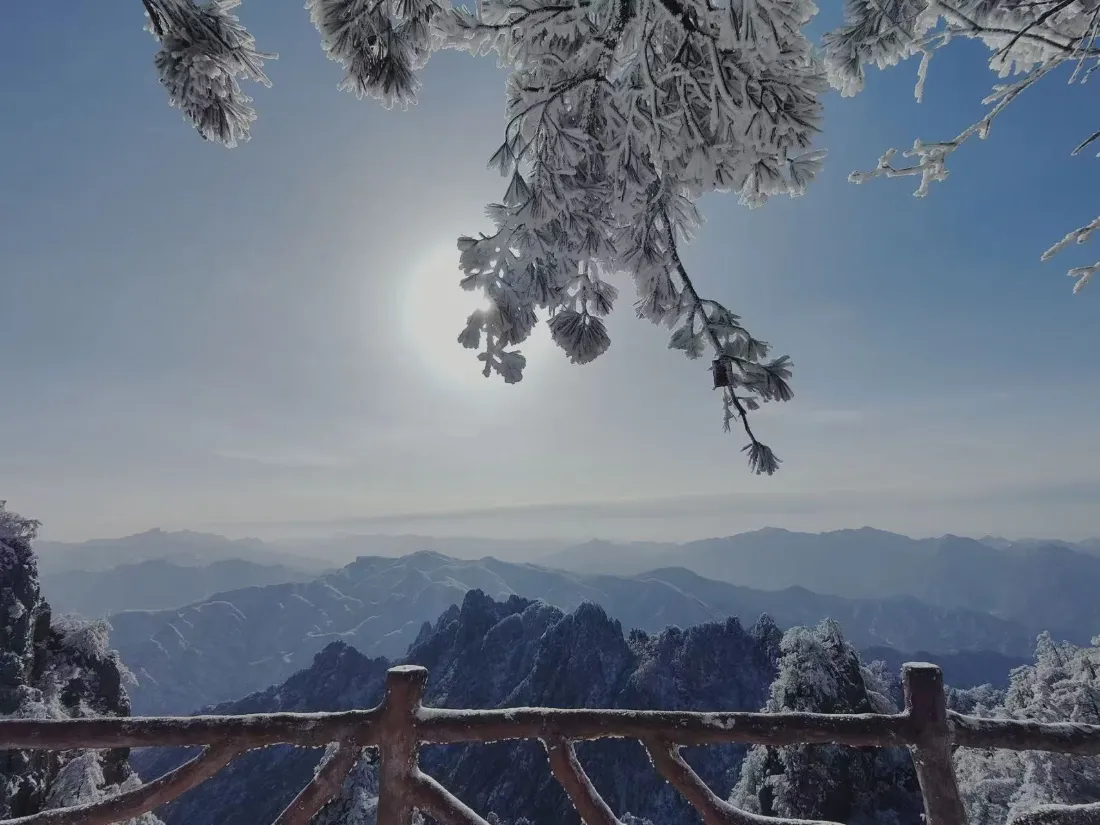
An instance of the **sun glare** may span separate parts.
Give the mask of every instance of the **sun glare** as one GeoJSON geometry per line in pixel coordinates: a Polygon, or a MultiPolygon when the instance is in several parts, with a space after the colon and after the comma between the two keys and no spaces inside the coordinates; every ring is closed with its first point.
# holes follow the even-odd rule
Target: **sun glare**
{"type": "MultiPolygon", "coordinates": [[[[403,334],[434,380],[460,386],[493,384],[504,386],[498,375],[486,379],[481,372],[483,364],[477,357],[477,351],[464,348],[456,340],[471,312],[486,305],[486,298],[479,292],[466,292],[459,285],[458,251],[453,243],[434,248],[418,262],[409,274],[403,305],[403,334]]],[[[540,323],[529,338],[519,348],[528,359],[529,369],[544,369],[553,360],[552,345],[544,324],[540,323]]]]}

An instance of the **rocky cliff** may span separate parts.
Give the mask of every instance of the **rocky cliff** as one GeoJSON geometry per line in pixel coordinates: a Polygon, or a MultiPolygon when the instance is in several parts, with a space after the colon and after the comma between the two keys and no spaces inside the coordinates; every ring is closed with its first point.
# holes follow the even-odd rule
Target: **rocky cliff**
{"type": "MultiPolygon", "coordinates": [[[[123,684],[125,671],[114,653],[106,649],[107,625],[53,617],[49,605],[41,596],[36,560],[31,545],[38,524],[10,512],[0,501],[0,717],[58,719],[94,716],[126,716],[131,709],[123,684]]],[[[131,771],[126,748],[102,752],[0,751],[0,819],[28,816],[46,809],[90,802],[135,785],[138,781],[131,771]]],[[[142,825],[151,825],[158,820],[145,816],[142,825]]]]}
{"type": "MultiPolygon", "coordinates": [[[[431,625],[423,628],[404,662],[423,665],[430,671],[426,705],[461,708],[525,706],[644,708],[699,710],[756,710],[763,705],[774,677],[781,633],[766,616],[747,630],[735,619],[649,635],[637,631],[625,636],[621,626],[597,606],[586,602],[570,613],[515,596],[501,602],[474,590],[431,625]]],[[[552,779],[540,744],[528,743],[424,748],[422,767],[483,815],[494,813],[507,822],[526,817],[533,825],[567,825],[579,821],[566,797],[552,779]]],[[[310,776],[321,754],[277,747],[252,754],[160,813],[170,825],[251,825],[271,819],[310,776]]],[[[281,685],[215,709],[219,714],[288,710],[334,710],[373,706],[381,699],[388,660],[366,658],[344,643],[333,643],[316,656],[313,665],[281,685]]],[[[592,780],[613,809],[673,825],[694,821],[684,802],[653,771],[640,745],[632,741],[581,744],[577,751],[592,780]]],[[[724,746],[684,752],[719,793],[727,794],[736,779],[744,748],[724,746]]],[[[370,822],[374,796],[372,770],[365,765],[326,814],[333,823],[370,822]]],[[[155,775],[179,763],[182,753],[143,754],[144,774],[155,775]]]]}
{"type": "Polygon", "coordinates": [[[143,714],[182,714],[241,697],[285,680],[312,661],[313,656],[334,640],[344,641],[369,656],[403,657],[425,621],[432,622],[450,606],[460,604],[467,591],[479,590],[500,601],[513,595],[540,599],[567,612],[587,601],[597,603],[626,626],[655,634],[669,625],[693,626],[737,616],[749,622],[766,612],[783,627],[813,625],[827,616],[839,621],[857,648],[880,644],[896,651],[924,650],[930,653],[982,650],[1029,655],[1037,631],[990,616],[958,609],[932,608],[912,599],[854,600],[823,596],[801,589],[767,593],[701,578],[682,569],[666,569],[635,577],[589,576],[489,559],[461,561],[425,551],[398,559],[362,558],[338,571],[313,580],[234,590],[174,611],[128,611],[110,616],[113,643],[140,682],[131,693],[135,712],[143,714]]]}

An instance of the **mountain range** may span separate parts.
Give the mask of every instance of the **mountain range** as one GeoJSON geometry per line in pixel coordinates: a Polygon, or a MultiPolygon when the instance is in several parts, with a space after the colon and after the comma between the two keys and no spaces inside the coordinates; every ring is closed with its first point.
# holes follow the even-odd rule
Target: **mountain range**
{"type": "MultiPolygon", "coordinates": [[[[933,605],[979,611],[1085,642],[1100,631],[1100,603],[1091,597],[1100,583],[1100,539],[1077,542],[1035,539],[1008,540],[990,535],[978,540],[950,535],[922,540],[870,528],[812,534],[771,528],[682,544],[594,541],[570,547],[551,541],[364,535],[266,542],[255,539],[232,540],[206,533],[151,531],[131,537],[71,544],[37,542],[44,577],[63,571],[85,570],[100,571],[155,560],[194,567],[235,559],[319,576],[362,556],[394,557],[428,549],[456,558],[475,560],[488,556],[517,563],[528,562],[579,573],[632,576],[657,569],[679,567],[707,578],[764,591],[800,587],[816,593],[856,599],[877,599],[908,596],[933,605]]],[[[113,605],[112,612],[132,608],[177,607],[200,598],[184,586],[173,604],[134,604],[132,600],[113,605]]],[[[260,583],[262,577],[250,582],[228,579],[209,593],[231,590],[248,583],[260,583]]],[[[152,580],[146,589],[153,591],[164,585],[152,580]]]]}
{"type": "Polygon", "coordinates": [[[336,566],[319,556],[299,553],[292,548],[285,548],[256,539],[229,539],[219,535],[190,531],[167,531],[156,529],[118,539],[98,539],[76,543],[37,540],[34,544],[41,575],[77,570],[99,571],[156,560],[167,561],[176,566],[201,566],[228,560],[239,560],[265,566],[279,565],[316,574],[336,566]]]}
{"type": "MultiPolygon", "coordinates": [[[[909,596],[931,605],[980,611],[1083,642],[1100,632],[1100,602],[1091,596],[1100,589],[1100,556],[1090,549],[1095,542],[1080,543],[1026,541],[1010,544],[990,538],[984,541],[950,535],[932,539],[917,539],[869,528],[813,534],[770,528],[748,533],[687,543],[674,547],[675,564],[707,578],[765,590],[802,586],[819,593],[859,599],[909,596]]],[[[604,542],[595,542],[558,552],[543,560],[546,565],[583,572],[630,575],[667,564],[667,550],[650,546],[644,549],[604,542]]]]}
{"type": "MultiPolygon", "coordinates": [[[[472,590],[421,633],[403,662],[425,666],[430,671],[425,703],[436,707],[483,708],[518,706],[646,708],[693,710],[758,710],[763,704],[776,671],[781,631],[767,618],[747,630],[735,618],[684,629],[671,628],[652,636],[639,632],[624,634],[623,626],[595,604],[584,603],[568,614],[540,602],[514,597],[499,601],[472,590]]],[[[421,758],[423,768],[483,815],[493,813],[510,822],[526,817],[533,825],[575,825],[578,816],[550,775],[542,747],[536,742],[424,748],[421,758]]],[[[216,777],[157,812],[168,825],[247,825],[270,820],[310,777],[320,753],[280,747],[249,753],[216,777]]],[[[340,641],[319,651],[311,666],[283,684],[214,709],[215,713],[339,710],[374,706],[381,698],[388,660],[366,657],[340,641]]],[[[669,825],[685,825],[695,820],[687,805],[653,769],[638,742],[613,741],[581,744],[577,752],[593,782],[612,808],[669,825]]],[[[717,792],[727,796],[736,778],[745,749],[733,745],[685,749],[685,756],[717,792]]],[[[135,765],[144,777],[151,778],[175,766],[186,756],[178,751],[147,751],[135,755],[135,765]]],[[[346,789],[345,798],[334,804],[355,804],[353,789],[346,789]]],[[[360,821],[342,817],[332,821],[360,821]]]]}
{"type": "Polygon", "coordinates": [[[136,713],[184,713],[239,697],[286,679],[332,641],[344,641],[368,656],[400,657],[418,637],[425,626],[476,589],[500,600],[516,595],[538,599],[563,610],[573,610],[585,601],[597,603],[630,629],[658,632],[669,626],[686,627],[736,616],[750,623],[765,612],[783,627],[812,624],[828,616],[839,621],[856,647],[882,646],[898,651],[923,650],[935,655],[978,650],[1007,657],[995,671],[997,677],[1033,650],[1037,629],[965,609],[931,607],[911,598],[883,599],[848,599],[820,595],[799,587],[768,593],[709,580],[682,569],[671,568],[634,576],[595,576],[495,560],[463,561],[425,551],[400,558],[364,558],[317,579],[233,590],[176,610],[128,611],[110,616],[113,643],[138,680],[130,692],[136,713]]]}
{"type": "Polygon", "coordinates": [[[250,587],[313,579],[314,573],[281,564],[259,564],[241,559],[232,558],[203,564],[179,564],[161,559],[153,559],[102,570],[58,570],[41,574],[41,588],[57,612],[77,614],[89,618],[97,618],[124,610],[154,610],[177,607],[203,600],[219,592],[250,587]]]}
{"type": "MultiPolygon", "coordinates": [[[[37,542],[44,578],[62,571],[85,570],[101,571],[153,560],[193,567],[237,559],[268,567],[277,566],[316,576],[364,556],[394,557],[425,549],[468,561],[487,557],[582,573],[631,577],[658,569],[679,567],[710,579],[770,592],[798,586],[815,593],[854,599],[910,597],[932,605],[982,612],[1085,642],[1100,631],[1100,602],[1091,597],[1100,585],[1100,539],[1079,542],[1033,539],[1010,540],[992,536],[974,539],[950,535],[922,540],[870,528],[814,533],[769,529],[679,544],[591,542],[566,548],[560,542],[366,535],[266,542],[255,539],[232,540],[206,533],[152,531],[127,538],[70,544],[37,542]]],[[[182,587],[175,603],[140,605],[127,601],[114,605],[111,612],[136,607],[177,607],[197,599],[195,592],[182,587]]],[[[236,589],[247,582],[228,580],[209,593],[236,589]]],[[[154,580],[147,589],[163,587],[154,580]]]]}

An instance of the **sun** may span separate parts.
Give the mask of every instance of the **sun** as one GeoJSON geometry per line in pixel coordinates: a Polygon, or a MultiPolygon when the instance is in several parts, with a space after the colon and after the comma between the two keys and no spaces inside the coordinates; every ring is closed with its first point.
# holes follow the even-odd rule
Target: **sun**
{"type": "MultiPolygon", "coordinates": [[[[480,291],[468,292],[460,288],[459,252],[452,241],[445,245],[437,245],[413,264],[405,286],[402,307],[402,333],[425,370],[434,382],[461,388],[477,385],[480,389],[487,390],[486,384],[506,386],[495,374],[487,379],[482,375],[483,363],[477,359],[477,351],[464,348],[456,341],[469,314],[475,310],[486,306],[486,299],[480,291]]],[[[518,347],[528,360],[528,371],[549,366],[546,362],[553,360],[553,346],[544,323],[538,323],[531,336],[518,347]]]]}

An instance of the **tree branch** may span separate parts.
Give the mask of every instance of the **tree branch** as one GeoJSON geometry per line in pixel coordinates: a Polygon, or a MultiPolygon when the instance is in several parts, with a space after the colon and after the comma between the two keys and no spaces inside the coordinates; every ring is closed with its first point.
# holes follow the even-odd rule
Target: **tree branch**
{"type": "Polygon", "coordinates": [[[1054,15],[1076,2],[1079,0],[1059,0],[1061,1],[1047,10],[1021,30],[1012,38],[1008,44],[998,51],[995,55],[996,57],[1002,54],[1007,55],[1019,40],[1027,34],[1034,28],[1042,25],[1054,15]]]}
{"type": "Polygon", "coordinates": [[[166,34],[164,23],[159,12],[155,8],[152,4],[151,0],[141,0],[150,18],[154,32],[158,38],[163,39],[166,34]]]}
{"type": "Polygon", "coordinates": [[[545,6],[540,8],[528,10],[512,20],[498,23],[490,23],[478,22],[474,28],[478,30],[507,30],[522,24],[535,15],[541,13],[550,12],[552,17],[564,12],[573,11],[577,10],[578,6],[570,5],[563,5],[561,6],[545,6]]]}
{"type": "Polygon", "coordinates": [[[1011,36],[1019,35],[1020,38],[1034,41],[1063,52],[1073,52],[1072,44],[1059,43],[1046,37],[1018,30],[984,26],[971,18],[954,6],[950,5],[946,0],[938,0],[938,6],[956,17],[975,34],[993,34],[1011,36]]]}
{"type": "Polygon", "coordinates": [[[920,175],[923,179],[915,194],[919,197],[925,196],[932,180],[941,180],[946,176],[945,167],[946,158],[961,145],[976,134],[983,138],[987,134],[994,120],[1023,92],[1060,64],[1062,59],[1053,59],[1041,65],[1024,78],[1018,81],[1001,94],[1000,99],[985,116],[965,129],[952,140],[932,143],[915,142],[914,148],[906,151],[905,156],[919,158],[918,162],[906,167],[894,167],[890,161],[896,150],[892,149],[883,155],[875,169],[867,172],[854,172],[849,175],[850,182],[861,183],[876,177],[899,177],[920,175]]]}
{"type": "MultiPolygon", "coordinates": [[[[703,302],[679,256],[673,225],[667,212],[662,210],[662,217],[665,222],[671,256],[676,270],[684,285],[685,290],[692,300],[692,312],[700,317],[709,338],[718,358],[725,358],[724,347],[709,324],[703,308],[703,302]]],[[[754,434],[748,421],[748,413],[731,387],[728,392],[728,397],[737,411],[744,429],[753,445],[761,444],[754,434]]]]}

